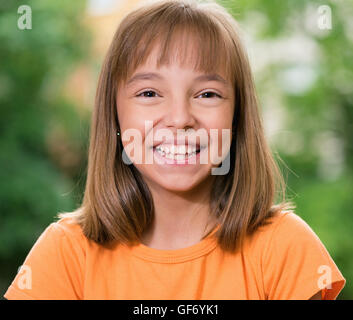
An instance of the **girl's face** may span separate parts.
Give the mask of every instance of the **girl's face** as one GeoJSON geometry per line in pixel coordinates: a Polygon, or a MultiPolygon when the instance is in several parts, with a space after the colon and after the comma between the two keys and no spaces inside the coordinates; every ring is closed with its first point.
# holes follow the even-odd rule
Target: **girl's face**
{"type": "Polygon", "coordinates": [[[152,52],[144,65],[139,66],[132,76],[124,83],[119,85],[117,92],[117,110],[123,147],[132,152],[126,152],[130,159],[136,156],[137,145],[142,155],[142,161],[133,161],[135,166],[143,176],[148,185],[179,192],[191,190],[211,176],[211,168],[219,166],[220,162],[216,163],[214,159],[226,156],[221,145],[226,143],[226,139],[222,138],[222,129],[227,129],[231,134],[234,109],[234,91],[231,83],[221,72],[209,78],[203,73],[196,72],[190,67],[181,67],[176,61],[157,70],[156,63],[156,50],[152,52]],[[133,143],[128,137],[126,142],[123,134],[128,129],[136,129],[142,140],[136,139],[133,143]],[[152,126],[145,127],[147,121],[151,121],[152,126]],[[167,132],[167,136],[158,135],[158,133],[167,132]],[[185,138],[185,143],[179,142],[180,138],[185,138]],[[198,136],[197,132],[205,133],[198,136]]]}

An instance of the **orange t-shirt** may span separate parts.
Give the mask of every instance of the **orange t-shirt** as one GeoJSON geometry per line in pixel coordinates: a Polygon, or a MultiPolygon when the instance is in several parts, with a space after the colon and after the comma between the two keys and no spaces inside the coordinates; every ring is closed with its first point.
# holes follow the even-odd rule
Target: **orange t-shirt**
{"type": "Polygon", "coordinates": [[[148,247],[141,243],[132,247],[120,244],[108,248],[99,245],[84,236],[79,225],[71,223],[69,217],[50,224],[38,239],[26,258],[22,267],[5,294],[6,299],[146,299],[150,300],[181,299],[195,300],[200,299],[308,299],[322,289],[322,299],[335,299],[344,286],[346,281],[320,240],[310,227],[297,214],[286,212],[272,218],[271,224],[259,228],[253,236],[247,238],[242,252],[235,254],[225,253],[219,247],[213,235],[216,229],[207,237],[192,246],[174,250],[162,250],[148,247]]]}

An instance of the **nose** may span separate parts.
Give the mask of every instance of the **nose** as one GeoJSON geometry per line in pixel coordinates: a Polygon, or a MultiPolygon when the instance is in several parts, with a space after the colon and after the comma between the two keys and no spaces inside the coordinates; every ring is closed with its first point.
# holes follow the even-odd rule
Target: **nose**
{"type": "Polygon", "coordinates": [[[168,112],[164,118],[164,123],[166,127],[174,127],[175,129],[179,129],[192,128],[196,122],[192,110],[191,105],[187,98],[182,99],[176,99],[169,104],[168,112]]]}

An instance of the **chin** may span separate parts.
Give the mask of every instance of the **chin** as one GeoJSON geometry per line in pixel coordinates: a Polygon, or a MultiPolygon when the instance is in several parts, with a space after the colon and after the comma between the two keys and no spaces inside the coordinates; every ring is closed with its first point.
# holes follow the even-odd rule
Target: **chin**
{"type": "Polygon", "coordinates": [[[196,186],[199,184],[195,183],[189,183],[185,181],[173,181],[167,182],[169,181],[165,181],[161,182],[156,182],[160,187],[165,189],[169,191],[176,192],[186,192],[192,190],[196,186]]]}
{"type": "Polygon", "coordinates": [[[168,172],[168,170],[160,172],[159,170],[155,170],[151,171],[143,170],[145,168],[140,168],[142,175],[146,180],[150,184],[163,189],[173,192],[186,192],[191,190],[201,185],[211,174],[210,168],[203,167],[201,170],[194,172],[168,172]]]}

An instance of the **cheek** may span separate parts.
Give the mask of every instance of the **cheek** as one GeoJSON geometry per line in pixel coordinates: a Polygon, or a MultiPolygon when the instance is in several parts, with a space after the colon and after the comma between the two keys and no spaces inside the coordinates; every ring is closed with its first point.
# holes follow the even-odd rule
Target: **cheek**
{"type": "Polygon", "coordinates": [[[149,106],[142,106],[135,103],[129,99],[118,99],[117,101],[118,105],[117,109],[117,113],[120,127],[122,131],[129,129],[135,129],[139,131],[144,139],[145,133],[145,127],[148,133],[152,127],[152,124],[156,122],[156,121],[160,115],[160,112],[154,108],[150,108],[149,106]]]}
{"type": "MultiPolygon", "coordinates": [[[[141,137],[141,141],[144,141],[145,137],[145,124],[146,118],[144,114],[135,110],[133,106],[126,103],[118,105],[117,112],[118,118],[121,134],[122,132],[121,138],[125,132],[126,139],[132,140],[131,136],[137,136],[139,139],[136,139],[136,143],[141,137]]],[[[129,143],[128,141],[123,141],[123,146],[129,143]]]]}

